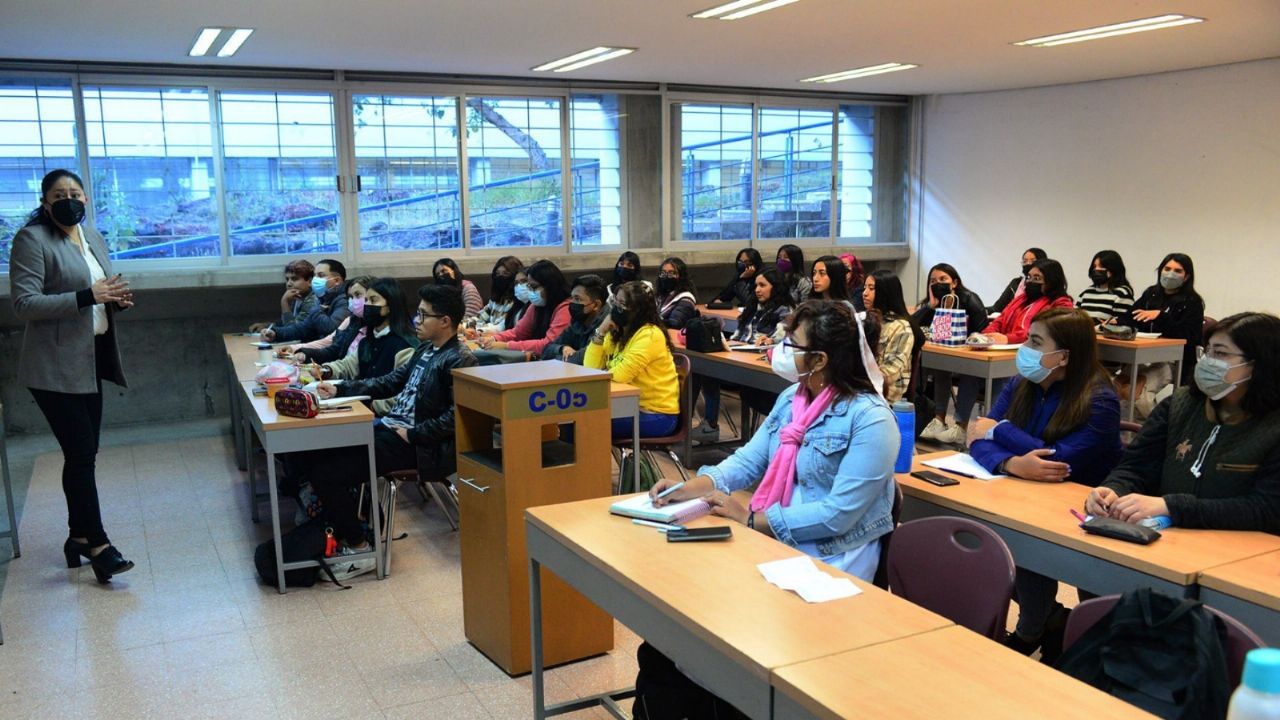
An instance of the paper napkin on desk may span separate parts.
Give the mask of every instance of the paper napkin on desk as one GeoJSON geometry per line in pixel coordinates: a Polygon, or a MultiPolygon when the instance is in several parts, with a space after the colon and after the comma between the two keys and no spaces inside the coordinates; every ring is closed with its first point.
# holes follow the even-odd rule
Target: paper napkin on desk
{"type": "Polygon", "coordinates": [[[860,589],[847,578],[835,578],[821,571],[807,555],[759,564],[758,568],[767,581],[783,589],[794,591],[808,602],[815,603],[853,596],[861,593],[860,589]]]}

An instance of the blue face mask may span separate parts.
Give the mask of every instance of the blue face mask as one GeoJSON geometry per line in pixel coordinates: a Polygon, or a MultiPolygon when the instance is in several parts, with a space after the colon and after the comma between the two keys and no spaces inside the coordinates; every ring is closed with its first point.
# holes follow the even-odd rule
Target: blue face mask
{"type": "Polygon", "coordinates": [[[317,295],[323,294],[327,288],[327,279],[316,276],[311,281],[311,288],[313,293],[317,295]]]}
{"type": "Polygon", "coordinates": [[[536,307],[543,307],[546,303],[545,295],[540,289],[539,291],[527,290],[527,294],[529,298],[529,303],[536,307]]]}
{"type": "Polygon", "coordinates": [[[1024,344],[1017,351],[1015,362],[1019,374],[1031,382],[1040,383],[1054,371],[1055,367],[1044,367],[1041,362],[1044,355],[1065,352],[1064,350],[1058,350],[1051,353],[1044,353],[1024,344]]]}
{"type": "Polygon", "coordinates": [[[528,291],[527,283],[522,282],[515,285],[514,294],[515,298],[520,302],[528,304],[530,302],[530,298],[528,291]]]}

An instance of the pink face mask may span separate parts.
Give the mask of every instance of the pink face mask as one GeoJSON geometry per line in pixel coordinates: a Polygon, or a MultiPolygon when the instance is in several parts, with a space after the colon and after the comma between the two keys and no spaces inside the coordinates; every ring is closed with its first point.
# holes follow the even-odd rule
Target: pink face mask
{"type": "Polygon", "coordinates": [[[349,303],[349,308],[352,315],[357,318],[362,319],[364,315],[365,302],[364,298],[352,298],[349,303]]]}

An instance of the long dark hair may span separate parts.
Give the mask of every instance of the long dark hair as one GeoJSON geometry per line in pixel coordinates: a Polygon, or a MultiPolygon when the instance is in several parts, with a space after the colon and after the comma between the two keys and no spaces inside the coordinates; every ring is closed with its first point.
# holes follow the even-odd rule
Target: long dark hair
{"type": "MultiPolygon", "coordinates": [[[[1095,323],[1088,313],[1076,308],[1053,307],[1037,315],[1031,324],[1042,324],[1057,347],[1067,351],[1067,359],[1060,402],[1045,427],[1042,439],[1047,443],[1054,443],[1089,422],[1093,395],[1101,387],[1109,387],[1110,381],[1097,358],[1095,323]]],[[[1005,418],[1020,428],[1025,428],[1032,418],[1036,404],[1033,383],[1023,378],[1014,389],[1005,418]]]]}
{"type": "Polygon", "coordinates": [[[960,297],[961,291],[965,289],[959,273],[953,266],[947,263],[938,263],[931,267],[926,276],[926,293],[923,299],[918,303],[919,307],[924,307],[928,305],[932,296],[932,283],[929,279],[935,271],[940,271],[948,275],[954,281],[953,293],[960,297]]]}
{"type": "Polygon", "coordinates": [[[824,255],[814,261],[815,269],[819,264],[823,266],[829,279],[829,286],[826,292],[820,295],[821,299],[834,301],[845,300],[850,300],[850,295],[847,283],[848,270],[840,258],[833,255],[824,255]]]}
{"type": "Polygon", "coordinates": [[[537,261],[527,269],[526,274],[540,285],[546,301],[543,306],[535,306],[532,311],[535,312],[535,323],[532,338],[541,338],[546,335],[556,308],[571,295],[571,288],[558,266],[552,261],[543,259],[537,261]]]}
{"type": "MultiPolygon", "coordinates": [[[[1232,315],[1220,321],[1212,331],[1213,336],[1224,331],[1245,357],[1240,360],[1254,362],[1252,376],[1241,404],[1244,410],[1254,417],[1263,417],[1280,407],[1280,318],[1270,313],[1246,312],[1232,315]]],[[[1193,395],[1203,399],[1205,394],[1192,382],[1189,389],[1193,395]]],[[[1212,335],[1204,340],[1207,346],[1211,339],[1212,335]]]]}
{"type": "Polygon", "coordinates": [[[882,269],[873,272],[870,277],[875,283],[874,304],[866,310],[874,309],[882,315],[885,323],[894,320],[905,320],[910,327],[914,340],[912,358],[923,348],[925,340],[922,331],[906,308],[901,281],[895,274],[888,270],[882,269]]]}
{"type": "Polygon", "coordinates": [[[1088,272],[1092,273],[1096,261],[1111,275],[1107,283],[1108,289],[1114,289],[1120,287],[1130,286],[1126,273],[1126,268],[1121,256],[1115,250],[1103,250],[1095,254],[1089,265],[1088,272]]]}
{"type": "Polygon", "coordinates": [[[771,285],[770,297],[761,309],[758,299],[753,291],[738,320],[739,324],[749,322],[756,314],[758,310],[763,309],[766,314],[776,311],[780,307],[785,306],[792,307],[794,303],[786,277],[776,266],[771,266],[756,275],[756,278],[763,277],[771,285]]]}
{"type": "Polygon", "coordinates": [[[665,297],[670,297],[683,292],[689,292],[696,297],[696,289],[690,278],[687,265],[681,258],[672,256],[664,259],[660,265],[660,273],[662,266],[669,264],[673,266],[677,272],[676,284],[671,294],[665,297]]]}
{"type": "Polygon", "coordinates": [[[450,258],[441,258],[436,261],[433,266],[432,272],[433,280],[436,276],[437,270],[442,266],[448,267],[453,273],[457,287],[461,288],[465,277],[456,262],[450,258]]]}
{"type": "Polygon", "coordinates": [[[786,281],[790,287],[795,287],[805,270],[805,264],[803,251],[799,246],[792,244],[785,244],[780,247],[775,258],[776,263],[777,256],[785,253],[791,264],[791,271],[785,274],[786,281]]]}
{"type": "Polygon", "coordinates": [[[499,258],[493,265],[490,275],[490,300],[500,304],[514,299],[515,275],[524,267],[522,262],[517,257],[509,255],[499,258]],[[499,269],[504,269],[510,274],[504,277],[499,274],[499,269]]]}
{"type": "MultiPolygon", "coordinates": [[[[844,303],[809,300],[799,306],[786,322],[788,335],[803,324],[807,326],[808,341],[807,350],[824,352],[828,359],[828,380],[844,395],[853,396],[859,393],[875,393],[876,389],[870,380],[859,349],[858,326],[852,309],[844,303]]],[[[869,347],[874,348],[878,346],[880,325],[874,315],[868,315],[863,325],[869,347]]]]}
{"type": "MultiPolygon", "coordinates": [[[[80,176],[70,170],[62,169],[55,169],[44,176],[41,183],[41,200],[45,199],[55,183],[64,178],[70,178],[80,187],[81,191],[85,192],[85,186],[80,176]]],[[[38,225],[43,225],[50,228],[56,227],[55,223],[46,211],[42,202],[28,216],[25,226],[38,225]]]]}
{"type": "MultiPolygon", "coordinates": [[[[756,248],[747,247],[739,250],[735,257],[735,270],[738,259],[745,254],[748,258],[747,263],[751,266],[755,267],[757,275],[763,269],[764,265],[762,257],[756,248]]],[[[735,279],[741,279],[736,276],[735,279]]]]}
{"type": "Polygon", "coordinates": [[[658,310],[656,298],[652,289],[646,284],[640,281],[632,281],[621,284],[614,292],[615,300],[625,308],[626,321],[624,327],[614,326],[611,332],[616,348],[620,349],[642,328],[647,325],[653,325],[659,329],[666,342],[669,352],[671,348],[670,339],[658,310]]]}
{"type": "Polygon", "coordinates": [[[1048,258],[1035,261],[1032,267],[1040,270],[1044,278],[1043,290],[1044,297],[1051,299],[1051,300],[1068,295],[1068,284],[1063,267],[1058,261],[1048,258]]]}
{"type": "Polygon", "coordinates": [[[624,251],[618,258],[615,264],[610,285],[610,287],[615,293],[620,285],[628,281],[622,280],[619,276],[619,267],[623,261],[630,261],[634,266],[636,274],[635,279],[640,281],[641,277],[641,265],[639,256],[635,252],[629,251],[624,251]]]}
{"type": "Polygon", "coordinates": [[[1191,257],[1184,253],[1174,252],[1166,255],[1156,269],[1156,282],[1153,288],[1159,291],[1160,295],[1163,295],[1163,288],[1160,283],[1160,278],[1163,268],[1171,261],[1177,262],[1185,270],[1185,281],[1176,294],[1185,294],[1200,300],[1203,307],[1203,300],[1194,287],[1194,281],[1195,277],[1194,264],[1191,257]]]}
{"type": "MultiPolygon", "coordinates": [[[[416,336],[411,327],[404,294],[402,288],[396,279],[389,277],[379,277],[369,286],[365,286],[367,291],[372,290],[383,297],[387,304],[386,318],[389,330],[409,342],[413,346],[417,346],[418,342],[416,336]]],[[[359,359],[367,362],[373,355],[372,329],[367,337],[359,346],[359,359]]]]}

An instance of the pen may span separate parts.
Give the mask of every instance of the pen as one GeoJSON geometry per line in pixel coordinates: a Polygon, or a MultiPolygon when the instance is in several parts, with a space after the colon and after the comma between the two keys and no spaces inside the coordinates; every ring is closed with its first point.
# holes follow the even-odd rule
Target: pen
{"type": "Polygon", "coordinates": [[[1083,515],[1073,508],[1069,510],[1072,515],[1082,523],[1086,522],[1091,518],[1083,515]]]}
{"type": "Polygon", "coordinates": [[[657,495],[653,500],[661,499],[680,489],[685,485],[684,480],[666,489],[657,495]]]}
{"type": "Polygon", "coordinates": [[[641,519],[633,519],[633,524],[641,525],[656,528],[662,532],[674,531],[683,532],[686,530],[683,526],[650,521],[641,519]]]}

